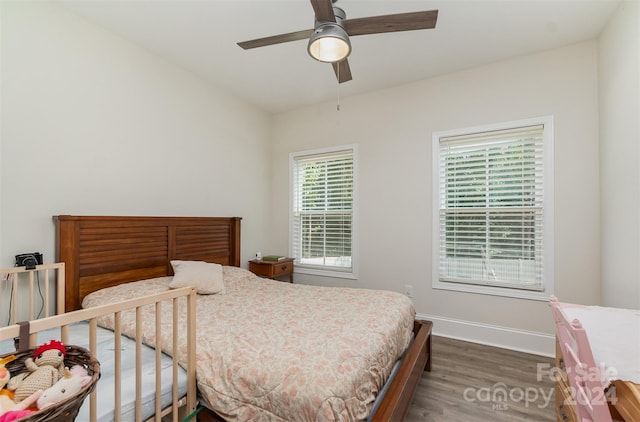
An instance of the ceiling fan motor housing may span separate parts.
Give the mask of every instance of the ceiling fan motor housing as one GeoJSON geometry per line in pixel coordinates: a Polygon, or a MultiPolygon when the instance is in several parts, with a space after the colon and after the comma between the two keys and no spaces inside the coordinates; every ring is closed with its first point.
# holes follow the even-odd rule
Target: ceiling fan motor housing
{"type": "Polygon", "coordinates": [[[314,31],[309,40],[308,49],[309,54],[315,59],[322,62],[328,62],[333,63],[342,61],[351,53],[351,46],[349,37],[342,24],[346,16],[345,12],[340,8],[334,6],[335,21],[321,21],[315,20],[314,31]]]}
{"type": "Polygon", "coordinates": [[[335,22],[330,20],[326,21],[319,21],[315,17],[314,26],[314,35],[320,34],[326,29],[331,28],[335,28],[336,25],[340,27],[348,40],[348,36],[344,30],[344,27],[342,23],[343,20],[346,19],[346,14],[344,10],[334,5],[333,9],[335,17],[335,22]]]}
{"type": "Polygon", "coordinates": [[[320,25],[328,23],[333,23],[337,24],[343,28],[342,21],[346,19],[346,15],[345,11],[341,8],[336,6],[333,6],[333,10],[335,17],[335,22],[328,20],[330,21],[318,21],[316,17],[315,19],[315,23],[314,27],[316,28],[320,25]]]}

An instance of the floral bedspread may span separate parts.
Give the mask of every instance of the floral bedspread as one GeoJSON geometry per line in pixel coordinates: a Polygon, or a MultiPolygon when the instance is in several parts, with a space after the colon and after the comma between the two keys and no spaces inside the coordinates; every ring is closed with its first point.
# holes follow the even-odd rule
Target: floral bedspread
{"type": "MultiPolygon", "coordinates": [[[[412,301],[399,293],[376,290],[307,286],[259,278],[246,270],[234,267],[224,267],[225,294],[197,296],[197,381],[199,390],[208,407],[229,421],[353,421],[366,419],[375,397],[387,378],[395,361],[409,344],[415,313],[412,301]]],[[[167,290],[171,277],[164,277],[127,284],[98,291],[84,298],[83,307],[97,306],[167,290]]],[[[155,347],[154,307],[147,307],[143,313],[144,342],[155,347]]],[[[162,306],[163,329],[163,350],[171,355],[171,305],[162,306]]],[[[125,313],[122,317],[122,331],[128,335],[134,335],[135,316],[125,313]]],[[[179,357],[184,361],[186,345],[183,337],[180,343],[179,357]]],[[[99,323],[112,329],[113,320],[105,319],[99,323]]]]}

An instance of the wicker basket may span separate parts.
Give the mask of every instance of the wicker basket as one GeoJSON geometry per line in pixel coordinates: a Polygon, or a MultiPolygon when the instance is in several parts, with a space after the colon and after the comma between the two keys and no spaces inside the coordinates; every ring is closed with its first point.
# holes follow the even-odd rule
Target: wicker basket
{"type": "MultiPolygon", "coordinates": [[[[66,346],[66,356],[64,360],[65,366],[70,368],[75,365],[79,365],[85,368],[91,379],[89,383],[82,387],[78,393],[40,411],[35,412],[28,416],[15,420],[22,422],[64,422],[73,421],[77,415],[85,399],[94,389],[97,382],[100,377],[100,364],[91,354],[87,349],[78,346],[70,345],[66,346]]],[[[17,359],[5,365],[12,375],[15,375],[27,371],[24,363],[26,359],[33,356],[35,349],[29,349],[17,352],[2,356],[15,355],[17,359]]]]}

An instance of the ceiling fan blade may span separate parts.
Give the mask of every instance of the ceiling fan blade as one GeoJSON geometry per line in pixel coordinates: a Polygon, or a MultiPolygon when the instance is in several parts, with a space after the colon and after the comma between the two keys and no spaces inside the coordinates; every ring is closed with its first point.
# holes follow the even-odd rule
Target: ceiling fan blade
{"type": "Polygon", "coordinates": [[[304,39],[308,39],[311,35],[313,33],[313,29],[307,29],[309,30],[304,30],[262,38],[236,43],[244,49],[249,49],[282,43],[304,39]]]}
{"type": "Polygon", "coordinates": [[[315,16],[317,21],[326,22],[331,21],[336,22],[335,14],[334,14],[332,2],[331,0],[310,0],[314,10],[315,16]]]}
{"type": "Polygon", "coordinates": [[[345,29],[349,36],[413,30],[428,29],[434,28],[436,24],[438,14],[438,10],[432,10],[430,11],[412,12],[352,19],[347,19],[342,22],[345,29]]]}
{"type": "Polygon", "coordinates": [[[346,82],[352,80],[351,71],[347,59],[345,59],[337,63],[332,63],[335,73],[339,83],[346,82]]]}

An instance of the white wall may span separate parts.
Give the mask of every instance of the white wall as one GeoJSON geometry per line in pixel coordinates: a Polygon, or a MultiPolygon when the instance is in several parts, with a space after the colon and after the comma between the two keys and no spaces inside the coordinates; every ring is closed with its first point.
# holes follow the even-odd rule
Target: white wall
{"type": "Polygon", "coordinates": [[[622,3],[600,37],[599,78],[600,126],[601,205],[602,213],[601,223],[602,241],[602,296],[604,305],[610,306],[640,309],[640,3],[636,1],[627,1],[622,3]]]}
{"type": "Polygon", "coordinates": [[[271,117],[178,67],[48,2],[0,2],[2,33],[0,77],[0,265],[12,265],[15,253],[39,250],[50,263],[54,256],[54,214],[188,215],[238,215],[243,217],[243,265],[256,250],[278,252],[288,250],[288,154],[293,151],[351,143],[359,144],[359,279],[354,281],[297,275],[297,282],[402,290],[405,284],[413,284],[417,313],[436,318],[435,332],[452,335],[461,326],[492,336],[475,340],[507,345],[503,335],[518,333],[546,342],[554,331],[547,303],[432,289],[430,277],[431,233],[431,132],[545,115],[555,117],[556,149],[555,223],[556,227],[555,292],[562,300],[590,304],[622,304],[638,295],[638,267],[640,260],[640,192],[638,126],[631,123],[638,114],[638,97],[630,98],[638,76],[638,3],[627,2],[613,20],[600,42],[588,42],[341,100],[341,112],[333,101],[271,117]],[[631,184],[620,189],[616,163],[623,155],[631,184]],[[622,256],[636,267],[615,265],[622,256]],[[639,237],[626,236],[630,226],[639,237]],[[600,291],[600,273],[607,287],[600,291]],[[602,221],[603,250],[599,247],[602,221]],[[616,206],[622,199],[625,211],[616,206]]]}
{"type": "MultiPolygon", "coordinates": [[[[273,234],[287,233],[288,179],[287,159],[289,152],[340,144],[357,143],[359,150],[359,279],[355,281],[298,275],[298,282],[323,285],[349,285],[368,288],[381,288],[404,292],[404,284],[413,284],[417,312],[450,322],[469,323],[468,327],[481,325],[544,334],[549,341],[554,330],[551,314],[545,302],[431,289],[431,132],[553,114],[555,121],[555,272],[556,294],[564,301],[594,304],[600,303],[600,271],[597,66],[597,42],[593,41],[497,63],[365,95],[343,99],[339,113],[334,102],[276,115],[274,128],[273,175],[273,234]]],[[[283,235],[274,250],[287,251],[286,240],[283,235]]]]}
{"type": "MultiPolygon", "coordinates": [[[[38,251],[44,253],[46,263],[55,259],[54,224],[51,216],[60,214],[113,215],[242,216],[243,254],[264,247],[269,213],[263,206],[269,199],[269,158],[270,115],[214,87],[190,73],[83,19],[50,2],[2,2],[1,91],[0,191],[2,195],[0,206],[0,266],[12,266],[16,253],[38,251]]],[[[242,256],[244,265],[250,256],[242,256]]]]}

